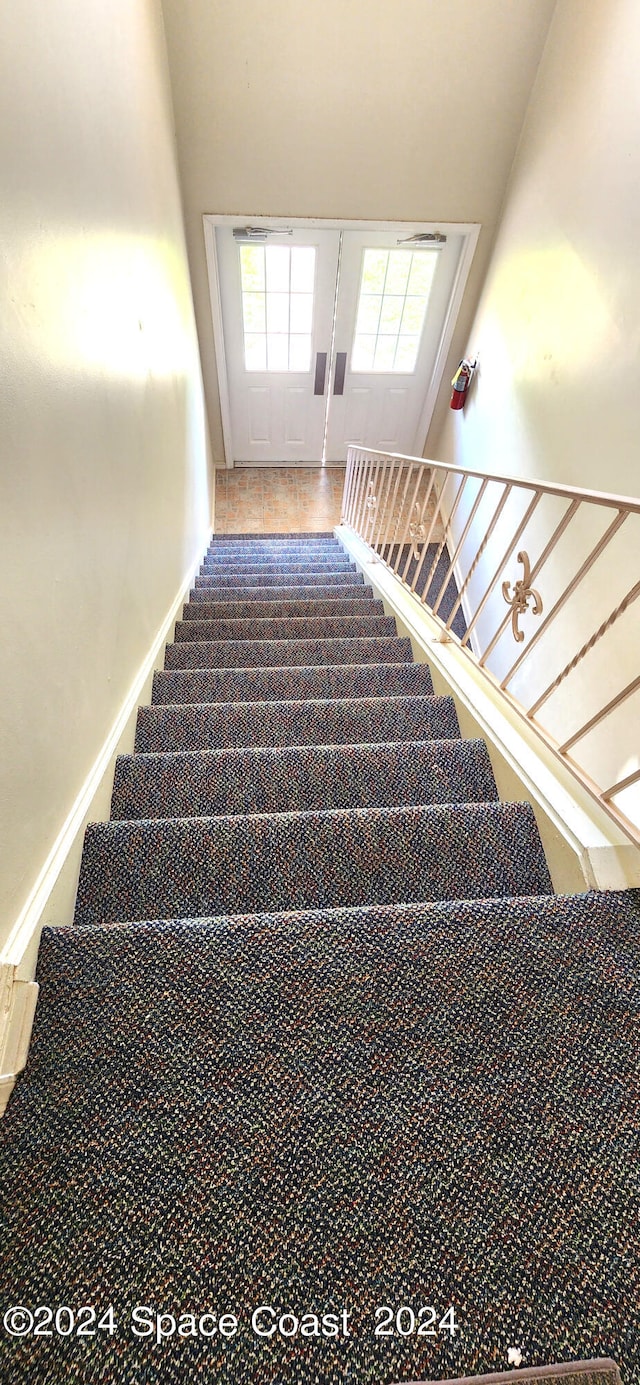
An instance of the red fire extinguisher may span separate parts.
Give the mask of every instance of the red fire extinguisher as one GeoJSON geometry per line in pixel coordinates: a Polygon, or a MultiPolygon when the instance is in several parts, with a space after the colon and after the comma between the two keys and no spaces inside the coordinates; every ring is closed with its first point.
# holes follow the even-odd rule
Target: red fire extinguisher
{"type": "Polygon", "coordinates": [[[452,393],[449,407],[454,410],[461,410],[464,406],[471,379],[478,363],[465,358],[461,361],[452,381],[452,393]]]}

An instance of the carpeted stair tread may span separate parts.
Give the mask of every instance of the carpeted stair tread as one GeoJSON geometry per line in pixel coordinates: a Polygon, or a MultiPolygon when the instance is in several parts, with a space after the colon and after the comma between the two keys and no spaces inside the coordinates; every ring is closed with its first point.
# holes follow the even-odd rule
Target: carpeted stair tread
{"type": "Polygon", "coordinates": [[[138,918],[343,906],[427,899],[468,898],[545,893],[552,888],[532,809],[526,803],[334,810],[245,817],[213,817],[92,824],[86,829],[75,912],[76,924],[134,920],[138,918]]]}
{"type": "Polygon", "coordinates": [[[227,557],[239,556],[244,557],[256,555],[270,558],[289,553],[300,554],[311,557],[337,556],[344,558],[346,551],[340,542],[334,539],[315,542],[308,540],[295,541],[283,540],[261,542],[257,540],[230,543],[211,542],[204,557],[227,557]]]}
{"type": "Polygon", "coordinates": [[[212,566],[218,566],[228,562],[242,566],[247,562],[265,562],[270,565],[280,562],[305,562],[305,564],[330,564],[334,562],[354,562],[341,543],[321,544],[312,547],[307,544],[281,544],[262,544],[262,548],[247,544],[243,547],[208,548],[201,561],[212,566]]]}
{"type": "Polygon", "coordinates": [[[317,664],[403,662],[410,662],[412,658],[410,639],[391,635],[378,637],[309,639],[188,641],[167,645],[165,655],[165,668],[242,668],[260,666],[272,667],[317,664]]]}
{"type": "Polygon", "coordinates": [[[283,562],[301,563],[318,566],[347,564],[353,561],[341,545],[326,546],[322,548],[310,549],[306,546],[293,547],[284,545],[277,548],[265,547],[261,549],[253,547],[242,550],[238,549],[210,550],[204,556],[203,563],[216,569],[226,563],[235,566],[253,565],[263,563],[268,566],[277,565],[283,562]]]}
{"type": "Polygon", "coordinates": [[[269,601],[219,601],[191,602],[184,604],[182,620],[244,619],[331,616],[384,616],[384,605],[382,600],[374,600],[371,588],[363,588],[363,592],[369,592],[370,599],[343,599],[337,598],[273,600],[269,601]]]}
{"type": "Polygon", "coordinates": [[[369,602],[374,599],[372,588],[357,580],[352,584],[328,585],[318,584],[260,587],[222,587],[215,585],[199,588],[193,587],[189,593],[189,605],[200,604],[263,603],[301,601],[305,602],[318,601],[364,601],[369,602]]]}
{"type": "Polygon", "coordinates": [[[223,545],[230,544],[272,541],[276,542],[285,541],[292,539],[296,541],[336,541],[334,529],[324,531],[319,530],[307,531],[293,530],[264,532],[260,531],[248,531],[239,533],[221,534],[216,533],[212,536],[211,543],[223,545]]]}
{"type": "Polygon", "coordinates": [[[376,614],[366,612],[360,615],[336,616],[309,616],[232,618],[176,621],[174,638],[176,642],[194,641],[244,641],[251,640],[272,641],[295,640],[316,640],[397,636],[395,617],[376,614]]]}
{"type": "Polygon", "coordinates": [[[252,561],[257,558],[261,561],[272,563],[291,556],[294,561],[317,562],[333,561],[348,562],[353,561],[342,544],[334,540],[315,545],[306,542],[295,544],[280,542],[260,544],[254,542],[241,545],[220,547],[216,545],[210,546],[203,555],[202,562],[211,562],[238,561],[242,563],[252,561]]]}
{"type": "Polygon", "coordinates": [[[246,701],[356,698],[361,697],[432,695],[433,691],[430,669],[426,664],[376,664],[315,665],[283,668],[219,669],[158,671],[154,673],[152,703],[156,705],[201,702],[246,701]]]}
{"type": "Polygon", "coordinates": [[[233,533],[218,533],[212,534],[208,547],[249,546],[253,544],[267,544],[275,546],[282,543],[309,544],[334,544],[339,542],[333,529],[325,531],[308,531],[286,530],[268,534],[256,531],[252,533],[239,534],[233,533]]]}
{"type": "Polygon", "coordinates": [[[364,575],[353,568],[337,571],[319,571],[315,567],[312,571],[302,572],[286,572],[261,568],[255,571],[236,573],[224,569],[220,574],[197,575],[195,579],[195,589],[201,589],[215,587],[233,587],[296,586],[322,586],[364,585],[364,575]]]}
{"type": "Polygon", "coordinates": [[[200,704],[161,705],[141,708],[138,714],[135,742],[135,752],[170,752],[251,746],[291,746],[382,742],[456,738],[460,734],[453,698],[447,697],[423,696],[360,698],[342,698],[252,702],[240,701],[200,704]]]}
{"type": "Polygon", "coordinates": [[[484,741],[460,740],[413,742],[408,755],[406,743],[299,747],[237,748],[219,751],[120,756],[117,760],[111,806],[111,820],[228,815],[333,809],[480,802],[498,799],[495,782],[484,741]]]}
{"type": "Polygon", "coordinates": [[[125,1329],[90,1342],[59,1337],[2,1344],[5,1380],[112,1382],[161,1379],[171,1385],[211,1378],[228,1385],[344,1384],[479,1374],[504,1367],[509,1346],[526,1343],[528,1361],[615,1355],[629,1385],[638,1381],[636,1343],[629,1327],[637,1318],[637,977],[640,960],[640,905],[637,895],[593,894],[566,899],[555,897],[186,923],[151,923],[105,929],[44,929],[39,966],[41,992],[29,1067],[11,1102],[0,1164],[13,1303],[57,1303],[63,1272],[65,1303],[114,1302],[116,1319],[127,1326],[132,1303],[238,1309],[243,1329],[230,1341],[170,1338],[157,1350],[125,1329]],[[255,1339],[249,1313],[262,1302],[295,1308],[347,1306],[352,1330],[345,1341],[255,1339]],[[443,1310],[453,1301],[462,1329],[456,1336],[375,1338],[375,1306],[434,1302],[443,1310]]]}
{"type": "MultiPolygon", "coordinates": [[[[576,977],[581,963],[593,964],[598,953],[605,950],[612,964],[606,984],[629,993],[635,983],[634,970],[640,958],[640,888],[621,891],[592,890],[574,894],[553,894],[420,901],[364,906],[200,916],[155,918],[78,928],[73,924],[43,928],[43,949],[38,958],[40,982],[44,973],[53,982],[51,968],[76,955],[84,972],[84,988],[92,992],[96,979],[91,970],[91,959],[115,955],[114,933],[122,932],[125,947],[144,948],[138,933],[145,929],[157,937],[158,945],[170,929],[189,939],[191,932],[203,934],[203,946],[210,951],[212,939],[230,937],[238,947],[251,930],[258,936],[272,939],[277,947],[277,934],[329,933],[346,938],[366,935],[386,945],[391,937],[426,938],[434,930],[449,933],[463,928],[471,936],[477,931],[480,951],[489,935],[498,946],[498,934],[509,934],[513,953],[531,945],[534,951],[542,938],[552,945],[552,952],[563,957],[567,972],[569,954],[575,957],[576,977]]],[[[78,988],[77,963],[72,960],[68,983],[78,988]]]]}
{"type": "Polygon", "coordinates": [[[217,534],[213,535],[208,546],[208,551],[214,548],[218,549],[237,548],[247,549],[256,546],[266,547],[274,549],[282,545],[321,547],[342,546],[333,531],[307,531],[303,533],[296,531],[291,531],[269,535],[258,533],[243,536],[232,534],[217,534]]]}
{"type": "Polygon", "coordinates": [[[259,559],[234,562],[207,560],[201,565],[200,576],[218,577],[223,574],[227,576],[236,575],[243,579],[253,574],[312,574],[316,576],[335,574],[355,573],[356,567],[346,557],[342,560],[333,558],[325,560],[294,561],[287,559],[266,562],[259,559]]]}

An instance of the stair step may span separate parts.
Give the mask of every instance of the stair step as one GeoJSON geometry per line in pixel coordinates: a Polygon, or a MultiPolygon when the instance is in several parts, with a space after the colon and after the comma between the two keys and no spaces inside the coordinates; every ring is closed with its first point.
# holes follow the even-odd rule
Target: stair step
{"type": "Polygon", "coordinates": [[[154,672],[152,703],[156,704],[209,703],[232,701],[291,701],[304,699],[369,698],[384,696],[429,696],[434,692],[428,665],[401,664],[381,664],[302,666],[291,668],[220,669],[159,671],[154,672]]]}
{"type": "Polygon", "coordinates": [[[329,541],[336,542],[335,531],[331,529],[326,531],[297,531],[251,532],[213,535],[211,543],[223,545],[242,545],[254,542],[271,542],[275,543],[292,540],[297,541],[325,542],[329,541]]]}
{"type": "Polygon", "coordinates": [[[329,639],[380,637],[397,636],[395,617],[365,613],[356,616],[301,616],[261,618],[183,620],[176,622],[174,638],[176,642],[195,640],[203,642],[218,641],[277,641],[311,639],[322,641],[329,639]]]}
{"type": "Polygon", "coordinates": [[[227,587],[236,588],[270,586],[285,587],[359,585],[365,584],[363,575],[352,568],[345,570],[319,573],[314,567],[313,573],[266,571],[262,568],[257,571],[236,573],[225,570],[219,574],[195,576],[195,589],[227,587]]]}
{"type": "Polygon", "coordinates": [[[336,539],[314,542],[310,540],[293,541],[281,540],[260,542],[256,540],[241,543],[221,542],[212,542],[206,552],[206,556],[215,557],[257,555],[274,556],[290,553],[321,557],[333,555],[344,557],[347,551],[336,539]]]}
{"type": "Polygon", "coordinates": [[[272,534],[267,534],[260,532],[248,534],[225,533],[227,534],[212,533],[208,547],[247,546],[254,544],[266,544],[274,547],[284,543],[307,544],[320,546],[339,542],[334,529],[323,531],[307,531],[287,530],[272,534]]]}
{"type": "Polygon", "coordinates": [[[306,556],[320,560],[326,557],[337,556],[343,559],[348,557],[347,551],[341,543],[334,539],[315,542],[309,539],[296,541],[292,540],[259,541],[255,540],[234,544],[211,543],[205,552],[204,557],[218,558],[222,559],[234,555],[244,558],[256,554],[270,558],[289,553],[306,556]]]}
{"type": "Polygon", "coordinates": [[[551,884],[532,809],[529,804],[495,804],[336,810],[247,817],[216,817],[93,824],[86,829],[75,914],[76,925],[132,921],[146,918],[293,909],[328,908],[437,899],[494,897],[549,893],[551,884]]]}
{"type": "Polygon", "coordinates": [[[384,637],[323,639],[249,640],[187,641],[166,646],[165,669],[218,667],[223,668],[264,666],[273,667],[318,664],[400,662],[410,662],[412,658],[410,639],[393,636],[384,637]]]}
{"type": "MultiPolygon", "coordinates": [[[[119,1325],[129,1322],[132,1300],[172,1311],[202,1303],[202,1265],[215,1233],[215,1283],[224,1289],[214,1306],[365,1307],[345,1341],[256,1341],[243,1313],[239,1335],[221,1347],[173,1338],[162,1345],[162,1380],[302,1381],[328,1385],[470,1375],[505,1361],[510,1342],[534,1343],[537,1362],[613,1353],[630,1383],[637,1349],[628,1325],[637,1321],[637,1211],[630,1189],[634,1173],[635,1010],[640,912],[631,894],[593,893],[564,899],[544,897],[126,925],[104,929],[44,928],[38,966],[42,990],[30,1065],[10,1104],[1,1170],[13,1286],[28,1286],[31,1304],[48,1303],[64,1275],[65,1302],[84,1303],[97,1274],[119,1325]],[[432,1301],[426,1286],[438,1286],[443,1309],[453,1301],[464,1329],[422,1349],[415,1336],[373,1339],[368,1305],[404,1303],[409,1273],[414,1307],[432,1301]],[[114,1246],[106,1267],[96,1271],[96,1247],[114,1246]],[[118,1214],[126,1228],[121,1245],[116,1236],[118,1214]],[[516,1334],[504,1318],[517,1312],[516,1334]],[[464,1307],[481,1301],[479,1318],[464,1307]]],[[[95,1354],[70,1368],[73,1343],[55,1334],[45,1342],[42,1370],[26,1356],[37,1343],[16,1344],[6,1380],[96,1380],[95,1354]]],[[[131,1355],[125,1339],[105,1335],[103,1378],[113,1384],[154,1378],[147,1339],[131,1355]]]]}
{"type": "Polygon", "coordinates": [[[487,750],[483,740],[457,740],[413,742],[409,754],[405,743],[241,749],[175,754],[130,755],[118,757],[111,807],[111,820],[273,813],[334,809],[479,802],[495,800],[498,796],[487,750]]]}
{"type": "Polygon", "coordinates": [[[220,573],[228,573],[249,574],[253,572],[267,572],[312,573],[320,576],[324,573],[335,572],[355,571],[355,564],[346,557],[342,559],[337,557],[322,559],[273,558],[263,559],[248,558],[244,560],[235,557],[231,562],[227,559],[205,559],[200,568],[200,575],[209,575],[214,576],[220,573]]]}
{"type": "Polygon", "coordinates": [[[245,563],[222,563],[215,565],[201,564],[197,578],[217,581],[223,577],[234,580],[233,585],[255,585],[258,577],[268,577],[274,579],[292,579],[300,584],[320,584],[337,577],[355,582],[357,571],[354,565],[346,562],[334,562],[321,565],[313,561],[307,564],[303,562],[255,562],[245,563]]]}
{"type": "Polygon", "coordinates": [[[355,579],[353,584],[328,585],[322,584],[294,584],[282,586],[256,587],[242,586],[238,588],[212,585],[202,588],[192,588],[189,594],[189,604],[230,603],[301,601],[370,601],[374,599],[372,588],[355,579]]]}
{"type": "Polygon", "coordinates": [[[369,594],[370,600],[334,598],[313,600],[233,601],[222,601],[188,602],[183,608],[183,620],[189,621],[222,619],[229,620],[264,618],[312,617],[323,616],[384,616],[384,606],[382,600],[374,600],[371,588],[357,589],[359,596],[369,594]]]}
{"type": "MultiPolygon", "coordinates": [[[[432,968],[438,953],[446,956],[447,987],[439,996],[443,1009],[450,1006],[450,995],[462,994],[476,963],[484,974],[489,954],[500,960],[510,976],[542,985],[549,994],[566,985],[588,1021],[592,1020],[575,985],[577,970],[600,986],[599,961],[614,948],[626,969],[638,955],[640,935],[640,888],[623,891],[591,891],[568,895],[551,894],[408,902],[363,906],[138,920],[112,925],[44,926],[38,962],[41,983],[54,989],[59,981],[66,993],[60,1019],[69,1025],[64,1046],[50,1045],[42,1056],[59,1072],[75,1045],[85,1046],[73,1023],[73,996],[87,995],[95,1022],[103,1035],[99,1008],[95,1006],[96,991],[119,1007],[120,987],[130,988],[132,1005],[142,1010],[156,982],[160,984],[160,998],[171,1000],[170,977],[175,981],[176,959],[184,953],[200,956],[204,972],[220,971],[224,979],[221,1003],[227,1007],[227,983],[250,977],[261,987],[265,976],[262,964],[269,953],[274,959],[273,976],[284,978],[289,970],[306,988],[311,976],[300,977],[300,953],[335,959],[335,978],[341,976],[344,963],[352,974],[347,984],[362,984],[372,1001],[369,969],[361,966],[364,953],[377,956],[382,975],[389,978],[389,968],[413,968],[421,955],[428,969],[430,985],[441,987],[442,971],[432,968]],[[233,956],[245,962],[255,948],[255,963],[228,969],[233,956]],[[144,988],[138,983],[143,962],[151,961],[144,988]],[[574,967],[559,967],[557,958],[572,955],[574,967]],[[114,986],[114,976],[122,967],[122,975],[114,986]]],[[[511,1021],[513,1006],[529,1004],[528,988],[503,987],[506,1020],[511,1021]]],[[[619,985],[617,970],[610,975],[610,987],[619,1000],[630,992],[619,985]]],[[[474,1010],[479,1003],[475,981],[468,992],[474,1010]]],[[[566,1009],[556,1008],[557,1024],[564,1026],[566,1009]]],[[[242,1009],[228,1009],[242,1026],[242,1009]]],[[[324,960],[317,978],[322,986],[326,977],[324,960]]],[[[500,994],[498,973],[495,994],[500,994]]]]}
{"type": "Polygon", "coordinates": [[[144,707],[138,713],[135,743],[135,752],[170,752],[227,748],[238,746],[297,746],[444,739],[457,738],[460,733],[453,699],[449,697],[421,696],[409,697],[355,697],[351,701],[346,697],[330,700],[198,703],[144,707]]]}

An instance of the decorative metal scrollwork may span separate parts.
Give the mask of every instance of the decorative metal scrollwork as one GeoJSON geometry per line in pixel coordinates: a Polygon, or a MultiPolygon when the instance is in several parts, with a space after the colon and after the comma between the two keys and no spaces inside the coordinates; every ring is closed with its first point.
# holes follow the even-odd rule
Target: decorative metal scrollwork
{"type": "Polygon", "coordinates": [[[514,584],[513,595],[510,594],[511,583],[507,581],[502,583],[502,594],[504,599],[512,608],[512,631],[515,641],[519,643],[523,641],[525,637],[518,623],[519,617],[528,610],[528,603],[532,598],[533,602],[531,613],[539,616],[543,610],[543,604],[539,592],[531,587],[531,572],[530,561],[527,553],[522,551],[517,554],[517,561],[523,565],[523,577],[514,584]]]}
{"type": "Polygon", "coordinates": [[[415,520],[410,523],[409,530],[409,535],[412,542],[411,555],[416,561],[419,557],[418,544],[423,543],[426,536],[426,526],[420,522],[420,512],[419,505],[416,503],[414,508],[415,520]]]}

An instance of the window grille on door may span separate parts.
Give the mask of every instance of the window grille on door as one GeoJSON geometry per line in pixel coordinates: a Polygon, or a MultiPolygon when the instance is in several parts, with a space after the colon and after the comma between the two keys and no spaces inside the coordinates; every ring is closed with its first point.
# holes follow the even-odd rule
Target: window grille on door
{"type": "Polygon", "coordinates": [[[308,372],[311,367],[311,358],[316,252],[314,246],[296,246],[243,244],[239,246],[241,277],[245,367],[247,371],[308,372]]]}
{"type": "Polygon", "coordinates": [[[362,268],[351,363],[352,372],[413,373],[416,366],[438,254],[436,250],[393,250],[366,248],[363,253],[362,268]]]}

